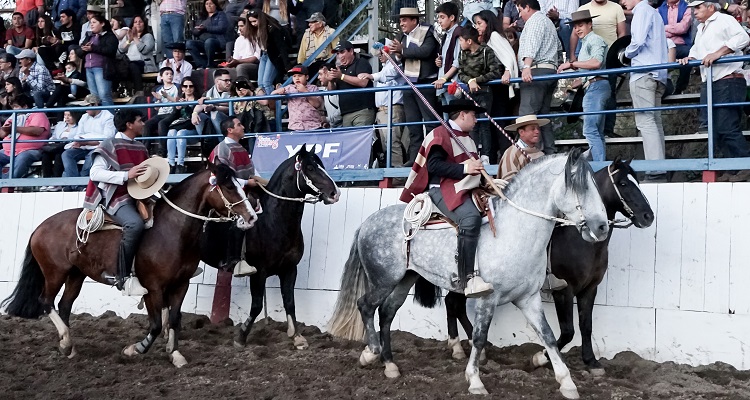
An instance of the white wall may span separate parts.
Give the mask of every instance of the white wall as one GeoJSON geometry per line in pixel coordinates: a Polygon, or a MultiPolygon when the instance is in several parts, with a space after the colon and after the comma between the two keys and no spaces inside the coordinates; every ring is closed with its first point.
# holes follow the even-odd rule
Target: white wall
{"type": "MultiPolygon", "coordinates": [[[[642,185],[656,213],[656,222],[648,229],[616,230],[611,242],[609,271],[600,286],[594,311],[594,348],[598,356],[611,357],[620,351],[631,350],[648,359],[699,365],[721,360],[742,369],[750,368],[750,271],[747,261],[750,257],[750,213],[747,208],[750,198],[750,184],[688,183],[676,184],[642,185]]],[[[341,201],[333,206],[308,205],[303,220],[306,250],[300,265],[296,287],[297,313],[299,321],[324,328],[336,299],[339,280],[354,232],[364,218],[380,208],[398,202],[399,189],[354,188],[343,190],[341,201]]],[[[4,298],[13,290],[25,248],[32,229],[50,214],[81,205],[82,193],[28,193],[24,194],[0,194],[3,211],[0,253],[0,298],[4,298]]],[[[135,298],[122,297],[116,289],[87,281],[73,312],[99,314],[111,309],[123,316],[138,312],[135,298]]],[[[443,339],[447,336],[443,309],[425,310],[407,300],[394,322],[394,329],[408,330],[422,336],[443,339]]],[[[489,339],[498,346],[538,341],[518,310],[511,306],[503,306],[495,316],[489,339]]],[[[185,312],[210,314],[217,270],[207,267],[204,274],[193,279],[183,308],[185,312]]],[[[231,316],[236,322],[248,317],[250,301],[247,278],[233,280],[231,316]]],[[[276,319],[285,320],[277,280],[274,276],[268,283],[268,314],[276,319]]],[[[555,332],[557,323],[553,305],[548,302],[545,313],[555,332]]],[[[581,339],[577,336],[573,344],[578,345],[581,339]]]]}

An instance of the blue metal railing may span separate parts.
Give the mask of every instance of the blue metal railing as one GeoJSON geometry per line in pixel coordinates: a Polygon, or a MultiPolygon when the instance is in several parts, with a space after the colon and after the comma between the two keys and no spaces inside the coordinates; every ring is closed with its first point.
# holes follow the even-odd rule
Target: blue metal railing
{"type": "MultiPolygon", "coordinates": [[[[594,113],[564,113],[540,115],[540,117],[558,118],[575,115],[620,113],[701,108],[708,108],[708,157],[695,159],[647,160],[636,160],[631,164],[637,171],[660,170],[674,171],[687,170],[725,170],[750,169],[750,158],[731,158],[715,159],[713,149],[713,108],[721,107],[750,105],[750,102],[713,104],[712,83],[710,79],[706,82],[707,104],[680,105],[646,108],[637,108],[601,111],[594,113]]],[[[533,77],[539,81],[598,75],[605,75],[673,68],[681,66],[678,62],[654,65],[615,69],[565,73],[533,77]]],[[[408,175],[409,168],[388,168],[384,169],[355,171],[331,171],[334,179],[351,181],[358,180],[379,180],[385,177],[404,177],[408,175]]],[[[14,121],[11,126],[10,143],[11,157],[9,174],[12,178],[16,143],[55,142],[52,140],[16,140],[15,114],[30,112],[61,113],[65,111],[80,111],[82,107],[66,107],[62,108],[23,110],[1,110],[0,115],[11,115],[14,121]]],[[[50,178],[16,179],[0,179],[0,187],[54,185],[79,185],[85,183],[88,178],[50,178]]],[[[233,110],[232,103],[236,101],[259,100],[278,100],[299,97],[344,94],[351,94],[352,90],[338,90],[334,91],[301,93],[289,95],[269,95],[239,98],[208,100],[204,104],[230,103],[230,115],[233,110]]],[[[108,110],[134,108],[142,109],[166,106],[175,106],[196,105],[198,102],[180,102],[114,106],[85,107],[89,110],[108,110]]],[[[372,125],[376,128],[386,128],[389,133],[386,153],[388,166],[390,165],[391,141],[391,131],[394,126],[419,126],[436,122],[432,121],[411,123],[394,123],[391,117],[386,124],[372,125]]],[[[355,89],[360,93],[366,93],[386,91],[390,93],[391,102],[393,90],[411,90],[408,86],[387,87],[355,89]]],[[[750,60],[750,56],[723,57],[716,62],[725,63],[750,60]]],[[[221,137],[221,135],[193,135],[180,137],[180,139],[203,139],[211,137],[221,137]]],[[[172,140],[177,138],[157,137],[139,138],[143,140],[172,140]]],[[[591,163],[594,168],[603,168],[608,162],[591,163]]],[[[516,115],[509,117],[492,117],[498,121],[515,119],[516,115]]],[[[171,177],[170,182],[181,180],[184,176],[171,177]]],[[[689,66],[699,66],[701,61],[692,61],[689,66]]],[[[418,88],[431,88],[430,84],[417,85],[418,88]]],[[[513,78],[510,83],[522,82],[520,78],[513,78]]],[[[265,134],[286,134],[289,132],[270,132],[265,134]]],[[[333,128],[325,131],[334,132],[344,128],[333,128]]],[[[493,166],[487,172],[494,173],[497,167],[493,166]]],[[[711,76],[712,68],[708,67],[707,76],[711,76]]],[[[499,79],[489,84],[500,84],[499,79]]],[[[74,140],[62,140],[69,142],[74,140]]]]}

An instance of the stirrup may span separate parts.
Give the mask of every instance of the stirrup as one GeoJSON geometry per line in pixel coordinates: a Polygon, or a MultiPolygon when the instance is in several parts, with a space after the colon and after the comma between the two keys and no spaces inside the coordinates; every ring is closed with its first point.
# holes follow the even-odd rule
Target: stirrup
{"type": "Polygon", "coordinates": [[[124,296],[143,296],[148,294],[148,290],[141,285],[137,277],[131,275],[125,282],[122,292],[124,296]]]}
{"type": "Polygon", "coordinates": [[[546,293],[550,293],[554,291],[558,291],[567,288],[568,284],[566,280],[557,278],[553,273],[547,273],[546,278],[541,290],[546,293]]]}
{"type": "Polygon", "coordinates": [[[236,263],[234,268],[233,273],[235,277],[243,277],[251,275],[257,273],[257,269],[255,267],[251,266],[244,260],[240,260],[240,261],[236,263]]]}
{"type": "Polygon", "coordinates": [[[467,298],[474,298],[483,297],[492,294],[494,290],[493,286],[489,283],[485,282],[479,275],[473,275],[468,279],[464,293],[467,298]]]}

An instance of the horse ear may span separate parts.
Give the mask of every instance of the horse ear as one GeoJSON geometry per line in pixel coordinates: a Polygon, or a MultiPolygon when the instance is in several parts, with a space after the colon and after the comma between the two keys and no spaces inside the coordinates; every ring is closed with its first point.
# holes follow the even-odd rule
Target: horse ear
{"type": "Polygon", "coordinates": [[[574,163],[576,163],[580,158],[582,154],[582,150],[578,147],[571,149],[571,150],[568,157],[574,163]]]}
{"type": "Polygon", "coordinates": [[[297,154],[298,155],[305,155],[307,152],[306,143],[304,143],[301,147],[297,154]]]}
{"type": "Polygon", "coordinates": [[[217,170],[217,165],[212,161],[208,161],[207,164],[207,169],[209,169],[212,173],[216,174],[217,170]]]}
{"type": "Polygon", "coordinates": [[[620,156],[618,156],[620,155],[616,156],[612,163],[612,165],[617,165],[617,164],[622,162],[622,160],[620,156]]]}
{"type": "Polygon", "coordinates": [[[626,165],[630,166],[630,165],[634,158],[632,157],[626,161],[625,162],[626,165]]]}

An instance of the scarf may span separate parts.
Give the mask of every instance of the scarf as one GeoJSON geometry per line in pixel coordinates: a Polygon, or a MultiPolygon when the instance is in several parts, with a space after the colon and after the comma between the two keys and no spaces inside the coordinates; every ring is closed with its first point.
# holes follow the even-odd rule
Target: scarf
{"type": "MultiPolygon", "coordinates": [[[[497,32],[493,32],[487,45],[492,49],[498,59],[505,67],[510,72],[511,78],[517,78],[519,75],[518,65],[516,61],[516,55],[508,40],[503,37],[497,32]]],[[[515,98],[514,88],[519,84],[509,85],[509,99],[515,98]]]]}
{"type": "MultiPolygon", "coordinates": [[[[420,47],[429,33],[430,27],[429,25],[420,25],[407,35],[404,35],[404,46],[410,48],[420,47]]],[[[404,60],[404,72],[411,82],[417,82],[420,74],[421,66],[421,59],[410,58],[404,60]]]]}

